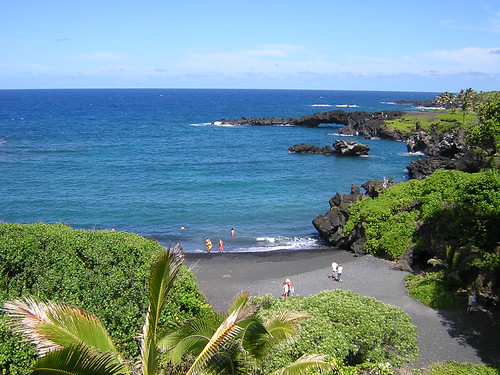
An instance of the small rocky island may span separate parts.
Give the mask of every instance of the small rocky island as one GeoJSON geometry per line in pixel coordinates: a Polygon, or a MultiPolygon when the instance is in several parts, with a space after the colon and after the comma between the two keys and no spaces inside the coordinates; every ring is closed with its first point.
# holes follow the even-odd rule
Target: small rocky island
{"type": "Polygon", "coordinates": [[[346,156],[367,156],[370,150],[370,146],[353,141],[340,140],[336,140],[333,144],[333,149],[329,146],[319,147],[314,145],[306,144],[297,144],[289,148],[287,152],[291,153],[319,154],[327,155],[346,156]]]}

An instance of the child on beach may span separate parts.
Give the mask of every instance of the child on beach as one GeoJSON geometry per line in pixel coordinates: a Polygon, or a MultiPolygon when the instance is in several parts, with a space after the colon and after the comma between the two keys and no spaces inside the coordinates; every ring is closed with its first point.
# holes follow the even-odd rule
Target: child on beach
{"type": "Polygon", "coordinates": [[[341,276],[343,271],[343,267],[342,264],[339,264],[337,270],[337,276],[336,280],[342,283],[343,283],[343,279],[342,281],[341,276]]]}
{"type": "Polygon", "coordinates": [[[223,243],[222,239],[219,238],[218,242],[219,252],[222,252],[220,253],[224,252],[223,243]]]}

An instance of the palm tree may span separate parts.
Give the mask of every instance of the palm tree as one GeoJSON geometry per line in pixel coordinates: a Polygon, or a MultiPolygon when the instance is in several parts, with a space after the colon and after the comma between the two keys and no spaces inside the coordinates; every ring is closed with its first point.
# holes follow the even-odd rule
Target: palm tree
{"type": "MultiPolygon", "coordinates": [[[[188,322],[179,328],[171,331],[159,341],[159,347],[166,352],[170,360],[174,363],[180,363],[187,354],[197,358],[203,357],[203,351],[211,352],[211,357],[207,355],[205,364],[218,374],[235,374],[245,370],[250,371],[259,371],[265,358],[275,346],[284,343],[290,342],[297,333],[298,324],[309,316],[299,313],[284,313],[274,316],[262,323],[255,318],[255,307],[249,306],[248,293],[242,292],[234,300],[225,319],[223,315],[217,315],[209,319],[196,319],[188,322]],[[231,333],[233,337],[229,345],[224,346],[218,345],[220,341],[220,327],[231,327],[231,333]]],[[[302,365],[320,357],[308,357],[301,360],[302,365]]]]}
{"type": "MultiPolygon", "coordinates": [[[[141,354],[139,359],[134,362],[123,358],[114,345],[108,333],[98,318],[81,309],[51,302],[44,303],[28,297],[18,300],[4,303],[4,309],[14,330],[22,334],[36,347],[39,358],[32,370],[33,374],[62,374],[115,375],[130,374],[155,375],[158,371],[159,350],[169,339],[161,340],[162,345],[157,345],[160,341],[158,336],[159,320],[169,292],[183,262],[183,257],[177,244],[172,251],[169,247],[153,266],[149,276],[149,306],[140,338],[141,344],[141,354]]],[[[255,358],[263,358],[258,353],[265,353],[273,341],[285,336],[287,329],[280,329],[278,323],[270,323],[266,326],[248,318],[255,313],[248,303],[248,294],[242,293],[236,299],[228,315],[215,331],[208,329],[213,335],[207,335],[207,340],[184,340],[182,346],[177,346],[178,356],[182,357],[185,352],[194,352],[196,356],[187,374],[197,374],[206,369],[219,371],[226,364],[233,364],[235,369],[242,369],[234,359],[236,354],[248,353],[255,358]],[[246,351],[242,353],[240,343],[246,351]]],[[[312,367],[323,369],[330,368],[324,356],[303,356],[299,360],[283,369],[283,374],[300,374],[312,367]]]]}
{"type": "Polygon", "coordinates": [[[436,101],[437,104],[447,109],[451,108],[455,102],[455,97],[452,93],[448,92],[446,92],[437,96],[436,101]]]}
{"type": "Polygon", "coordinates": [[[465,126],[465,117],[467,113],[475,108],[477,100],[477,93],[471,88],[464,90],[462,89],[457,95],[457,99],[458,105],[462,113],[463,126],[465,126]]]}
{"type": "Polygon", "coordinates": [[[84,370],[86,374],[110,374],[139,373],[145,375],[151,375],[156,374],[158,365],[158,355],[157,342],[159,319],[168,294],[183,262],[183,257],[177,244],[172,251],[169,247],[153,266],[149,276],[149,305],[141,337],[141,355],[139,363],[135,365],[130,361],[125,360],[116,349],[108,333],[98,318],[80,309],[51,302],[46,304],[29,298],[4,303],[4,309],[11,320],[14,330],[22,334],[36,347],[38,354],[41,358],[35,366],[34,371],[39,371],[40,366],[47,373],[57,373],[61,370],[71,373],[79,373],[84,370]]]}

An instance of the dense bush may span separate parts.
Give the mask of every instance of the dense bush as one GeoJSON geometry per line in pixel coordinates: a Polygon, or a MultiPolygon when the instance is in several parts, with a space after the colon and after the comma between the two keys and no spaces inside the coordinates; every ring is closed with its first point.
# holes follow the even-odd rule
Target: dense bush
{"type": "Polygon", "coordinates": [[[411,246],[418,243],[417,230],[424,220],[438,221],[446,227],[440,231],[442,241],[457,248],[472,243],[487,252],[492,252],[499,240],[496,226],[500,217],[500,173],[493,171],[472,174],[456,171],[444,171],[440,170],[423,180],[412,180],[392,187],[376,198],[359,201],[350,207],[348,221],[344,229],[344,235],[363,222],[366,227],[366,252],[381,255],[387,255],[393,259],[397,259],[411,246]]]}
{"type": "MultiPolygon", "coordinates": [[[[0,224],[0,303],[22,296],[30,295],[81,307],[99,317],[110,333],[119,350],[127,357],[135,357],[139,352],[136,336],[142,326],[147,308],[147,278],[151,264],[164,250],[158,243],[133,234],[122,232],[75,230],[63,224],[50,225],[39,223],[30,225],[14,224],[0,224]]],[[[176,325],[211,308],[205,302],[192,274],[184,267],[162,319],[164,326],[176,325]]],[[[34,351],[29,345],[21,344],[18,337],[13,337],[5,325],[4,316],[0,314],[0,369],[1,373],[22,374],[33,360],[34,351]]]]}
{"type": "Polygon", "coordinates": [[[418,349],[417,345],[416,328],[411,322],[409,316],[398,308],[384,304],[372,298],[362,297],[352,292],[338,290],[334,291],[325,291],[311,297],[296,297],[285,300],[271,300],[263,297],[265,308],[259,312],[260,319],[264,319],[284,311],[298,311],[306,313],[312,317],[301,324],[299,335],[294,343],[279,348],[273,352],[272,356],[265,361],[268,373],[299,358],[303,353],[314,354],[325,354],[331,356],[340,366],[356,366],[370,364],[379,364],[387,362],[395,366],[399,366],[416,358],[418,349]]]}

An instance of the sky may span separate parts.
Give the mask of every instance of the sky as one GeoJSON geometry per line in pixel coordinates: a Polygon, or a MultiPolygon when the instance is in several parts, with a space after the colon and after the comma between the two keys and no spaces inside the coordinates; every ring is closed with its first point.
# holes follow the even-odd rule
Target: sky
{"type": "Polygon", "coordinates": [[[500,0],[409,0],[397,1],[373,0],[138,0],[0,0],[0,89],[85,88],[236,88],[259,89],[302,89],[455,92],[470,87],[477,91],[500,90],[500,0]]]}

